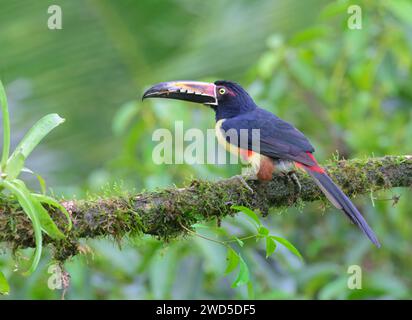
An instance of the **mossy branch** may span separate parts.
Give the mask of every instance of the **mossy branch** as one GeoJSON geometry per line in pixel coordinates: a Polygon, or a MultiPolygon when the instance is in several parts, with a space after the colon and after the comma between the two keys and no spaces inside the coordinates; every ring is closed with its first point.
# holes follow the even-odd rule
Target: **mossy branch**
{"type": "MultiPolygon", "coordinates": [[[[128,197],[104,198],[92,201],[76,200],[62,202],[72,216],[74,226],[64,241],[57,242],[46,237],[44,242],[53,244],[56,258],[63,260],[78,253],[78,240],[85,238],[96,238],[110,236],[117,241],[131,234],[150,234],[165,240],[175,238],[188,232],[181,225],[189,227],[195,223],[203,222],[214,218],[221,219],[228,215],[234,215],[231,205],[242,205],[259,210],[265,215],[271,207],[289,207],[301,202],[308,202],[322,199],[323,195],[313,181],[306,174],[298,172],[297,175],[301,185],[300,193],[292,181],[283,175],[275,175],[270,182],[248,181],[249,186],[253,189],[253,194],[239,179],[233,178],[215,182],[194,180],[184,188],[173,188],[133,195],[128,197]]],[[[382,158],[374,158],[363,160],[343,160],[332,162],[326,167],[331,176],[348,195],[366,194],[374,191],[396,187],[412,187],[412,156],[387,156],[382,158]]],[[[0,196],[0,242],[10,244],[14,249],[34,246],[32,225],[15,200],[0,196]]],[[[50,213],[59,226],[64,230],[65,218],[51,207],[50,213]]]]}

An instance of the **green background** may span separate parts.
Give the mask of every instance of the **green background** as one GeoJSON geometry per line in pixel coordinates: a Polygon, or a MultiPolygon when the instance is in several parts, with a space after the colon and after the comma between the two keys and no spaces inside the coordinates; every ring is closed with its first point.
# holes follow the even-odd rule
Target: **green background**
{"type": "MultiPolygon", "coordinates": [[[[231,165],[155,165],[152,160],[152,132],[159,127],[173,130],[175,121],[183,119],[185,128],[198,127],[204,131],[214,126],[213,113],[205,107],[173,101],[139,101],[143,90],[156,82],[180,79],[209,81],[228,79],[239,82],[246,87],[259,105],[292,122],[312,140],[320,163],[337,156],[347,158],[405,154],[411,154],[412,119],[412,5],[410,1],[356,1],[362,10],[362,28],[356,31],[347,27],[349,1],[287,0],[271,1],[183,1],[81,0],[63,1],[23,1],[1,0],[0,21],[0,77],[5,85],[9,100],[14,145],[35,121],[46,113],[56,112],[66,119],[66,123],[54,131],[32,155],[26,165],[46,178],[48,185],[57,196],[84,198],[90,193],[109,196],[115,193],[183,184],[194,176],[212,180],[239,173],[240,167],[231,165]],[[53,4],[61,5],[63,15],[63,30],[49,30],[47,8],[53,4]]],[[[330,299],[363,298],[410,298],[412,291],[410,272],[412,268],[411,252],[412,214],[407,200],[412,194],[408,189],[393,189],[389,191],[356,198],[355,201],[377,234],[383,246],[378,251],[336,210],[315,203],[274,212],[263,220],[273,233],[290,240],[306,258],[304,264],[280,246],[271,258],[265,259],[264,245],[249,240],[241,250],[250,270],[256,298],[307,298],[330,299]],[[349,290],[347,286],[349,265],[362,266],[363,290],[349,290]],[[393,203],[391,198],[401,195],[399,203],[393,203]]],[[[65,296],[70,299],[221,298],[248,298],[247,287],[230,288],[235,275],[224,276],[226,248],[196,237],[165,244],[151,238],[125,240],[121,249],[108,239],[86,243],[93,249],[93,256],[77,257],[65,264],[71,276],[71,286],[65,296]]],[[[10,281],[11,293],[7,298],[59,298],[62,292],[49,290],[47,286],[49,259],[46,253],[37,272],[26,279],[15,271],[10,251],[5,248],[0,257],[0,267],[10,281]]],[[[247,235],[252,231],[242,218],[225,220],[223,226],[230,234],[247,235]]],[[[34,189],[37,182],[26,177],[34,189]]]]}

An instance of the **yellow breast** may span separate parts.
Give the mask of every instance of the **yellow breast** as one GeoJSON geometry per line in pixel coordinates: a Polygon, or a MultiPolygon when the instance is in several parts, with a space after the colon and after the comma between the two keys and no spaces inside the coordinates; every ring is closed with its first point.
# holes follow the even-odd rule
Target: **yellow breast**
{"type": "Polygon", "coordinates": [[[227,119],[222,119],[217,122],[215,128],[215,133],[218,143],[225,148],[225,150],[238,157],[240,156],[249,163],[250,163],[255,171],[259,170],[260,165],[261,155],[257,153],[242,149],[235,145],[230,143],[226,140],[226,136],[224,131],[222,127],[223,122],[227,119]]]}
{"type": "Polygon", "coordinates": [[[240,154],[240,149],[236,146],[229,143],[226,139],[226,137],[222,128],[222,126],[223,122],[227,119],[222,119],[218,121],[217,122],[215,126],[215,133],[218,143],[225,148],[225,150],[237,156],[240,154]]]}

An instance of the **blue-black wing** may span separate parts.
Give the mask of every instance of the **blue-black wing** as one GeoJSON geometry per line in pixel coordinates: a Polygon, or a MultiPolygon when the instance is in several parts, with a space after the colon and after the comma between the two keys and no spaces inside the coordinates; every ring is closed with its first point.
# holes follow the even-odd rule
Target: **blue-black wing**
{"type": "Polygon", "coordinates": [[[248,149],[259,153],[274,159],[291,160],[296,161],[311,166],[315,164],[313,159],[307,153],[314,153],[314,148],[305,136],[291,124],[277,117],[268,111],[260,108],[257,108],[250,112],[231,118],[225,120],[222,125],[222,129],[226,132],[229,130],[235,130],[238,134],[238,140],[233,141],[234,139],[229,135],[226,136],[228,142],[234,144],[239,147],[244,148],[241,142],[241,129],[248,129],[248,149]],[[252,129],[259,129],[259,144],[253,143],[252,138],[252,129]]]}

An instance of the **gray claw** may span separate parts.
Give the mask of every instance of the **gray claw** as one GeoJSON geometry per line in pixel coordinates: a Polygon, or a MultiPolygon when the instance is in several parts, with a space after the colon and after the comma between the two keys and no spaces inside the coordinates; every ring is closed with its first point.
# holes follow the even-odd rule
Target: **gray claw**
{"type": "Polygon", "coordinates": [[[298,178],[295,172],[293,171],[292,171],[288,173],[288,177],[290,177],[290,178],[297,187],[298,190],[297,190],[299,194],[301,192],[302,188],[298,178]]]}

